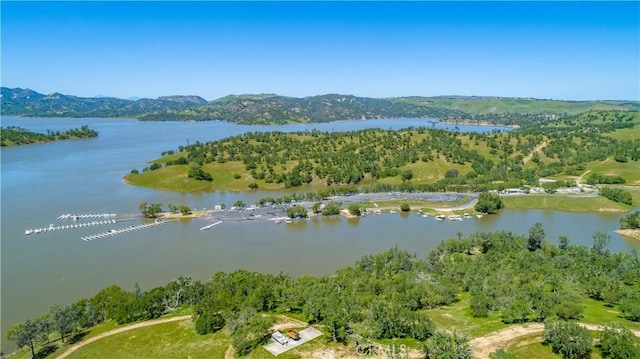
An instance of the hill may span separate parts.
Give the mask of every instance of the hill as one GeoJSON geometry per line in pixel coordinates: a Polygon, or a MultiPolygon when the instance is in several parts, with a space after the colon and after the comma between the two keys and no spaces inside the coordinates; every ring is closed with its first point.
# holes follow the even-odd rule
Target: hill
{"type": "Polygon", "coordinates": [[[145,113],[190,107],[203,104],[207,101],[197,96],[177,96],[161,97],[157,99],[140,99],[135,101],[116,98],[102,97],[85,98],[55,93],[44,95],[28,89],[1,87],[2,106],[1,111],[2,115],[45,117],[135,117],[145,113]]]}
{"type": "Polygon", "coordinates": [[[481,191],[493,189],[536,187],[540,178],[562,180],[543,185],[551,192],[565,185],[576,186],[576,181],[590,184],[607,183],[640,186],[640,177],[637,170],[640,157],[640,112],[620,111],[592,111],[580,115],[564,117],[552,122],[528,126],[507,133],[466,134],[423,128],[417,128],[394,131],[378,129],[371,129],[349,132],[331,132],[309,131],[290,133],[274,132],[246,134],[205,143],[197,143],[164,152],[162,157],[140,171],[135,170],[126,177],[127,183],[165,190],[191,191],[224,189],[240,191],[252,188],[273,189],[285,187],[327,188],[338,185],[373,187],[378,191],[481,191]],[[195,168],[208,173],[211,177],[195,176],[195,168]]]}
{"type": "Polygon", "coordinates": [[[513,98],[448,96],[444,97],[420,97],[376,98],[359,97],[351,95],[331,94],[299,98],[268,94],[229,95],[209,102],[198,96],[168,96],[151,99],[128,100],[104,97],[84,98],[56,93],[44,95],[28,89],[2,87],[2,115],[43,117],[47,116],[66,117],[132,117],[148,121],[204,121],[215,120],[246,124],[276,124],[337,121],[342,120],[388,118],[433,118],[469,122],[484,122],[500,124],[524,124],[542,120],[555,119],[562,115],[571,115],[593,110],[640,110],[640,101],[566,101],[513,98]]]}

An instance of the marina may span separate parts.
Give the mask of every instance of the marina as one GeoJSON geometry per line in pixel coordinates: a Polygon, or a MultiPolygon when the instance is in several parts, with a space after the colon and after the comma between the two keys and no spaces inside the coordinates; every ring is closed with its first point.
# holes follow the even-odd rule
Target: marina
{"type": "Polygon", "coordinates": [[[32,229],[25,229],[25,235],[37,234],[56,231],[62,230],[83,228],[86,227],[99,225],[103,225],[114,224],[118,222],[114,219],[110,219],[108,220],[79,223],[64,225],[55,226],[51,224],[47,227],[38,228],[32,229]]]}
{"type": "Polygon", "coordinates": [[[58,217],[57,220],[75,220],[84,219],[103,218],[107,219],[108,218],[114,218],[118,215],[116,214],[103,213],[101,214],[64,214],[58,217]]]}
{"type": "Polygon", "coordinates": [[[132,225],[128,227],[120,229],[112,229],[105,232],[100,233],[81,237],[82,240],[86,242],[107,237],[112,236],[123,234],[147,228],[163,225],[167,223],[176,221],[178,220],[157,220],[151,223],[138,225],[132,225]]]}

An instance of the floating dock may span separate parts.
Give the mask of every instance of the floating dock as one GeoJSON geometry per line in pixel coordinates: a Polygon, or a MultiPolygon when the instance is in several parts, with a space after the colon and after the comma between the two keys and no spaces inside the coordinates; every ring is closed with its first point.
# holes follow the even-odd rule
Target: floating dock
{"type": "Polygon", "coordinates": [[[81,237],[82,241],[91,241],[97,239],[128,233],[134,231],[143,229],[157,226],[165,224],[171,222],[178,220],[157,220],[151,223],[138,225],[132,225],[128,227],[120,229],[112,229],[105,232],[100,233],[81,237]]]}
{"type": "Polygon", "coordinates": [[[38,234],[42,233],[62,230],[82,228],[91,226],[102,225],[115,224],[117,221],[114,219],[110,219],[108,220],[79,223],[64,225],[55,226],[52,224],[48,227],[29,229],[25,230],[25,235],[38,234]]]}
{"type": "Polygon", "coordinates": [[[212,224],[205,226],[199,229],[202,230],[208,230],[214,226],[215,226],[222,223],[224,221],[220,221],[216,222],[212,224]]]}
{"type": "Polygon", "coordinates": [[[104,213],[100,214],[64,214],[58,217],[57,220],[75,220],[82,219],[103,218],[105,219],[110,218],[114,218],[118,215],[117,214],[113,214],[104,213]]]}

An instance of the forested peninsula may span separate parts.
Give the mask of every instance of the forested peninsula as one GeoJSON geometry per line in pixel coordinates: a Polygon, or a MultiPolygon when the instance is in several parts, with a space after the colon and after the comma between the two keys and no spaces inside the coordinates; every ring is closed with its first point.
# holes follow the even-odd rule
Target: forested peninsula
{"type": "Polygon", "coordinates": [[[27,144],[40,143],[71,139],[79,139],[94,138],[98,136],[98,132],[85,125],[78,128],[62,131],[52,131],[48,130],[46,134],[30,131],[26,129],[14,126],[4,127],[0,129],[0,147],[6,147],[23,145],[27,144]]]}
{"type": "Polygon", "coordinates": [[[398,357],[454,358],[489,357],[494,358],[549,357],[553,351],[565,358],[589,358],[593,351],[603,358],[637,358],[640,354],[638,337],[640,326],[640,261],[636,249],[630,253],[613,253],[606,249],[611,239],[603,232],[594,233],[592,247],[573,245],[569,237],[547,238],[542,224],[536,223],[524,234],[506,232],[476,233],[443,241],[425,256],[407,252],[395,247],[382,253],[364,256],[351,267],[340,269],[331,275],[320,277],[305,275],[295,278],[285,274],[262,274],[241,270],[231,273],[217,273],[203,282],[183,276],[163,286],[146,290],[133,283],[129,289],[113,285],[101,290],[92,297],[79,299],[75,303],[54,305],[40,317],[15,324],[6,335],[24,349],[19,357],[34,354],[39,357],[56,356],[66,351],[71,343],[129,323],[168,316],[190,314],[191,318],[182,316],[180,325],[168,325],[152,329],[141,329],[117,337],[116,341],[101,339],[86,346],[70,357],[118,357],[125,354],[135,357],[173,357],[177,356],[216,357],[229,356],[271,357],[261,345],[269,341],[271,332],[280,328],[301,329],[311,325],[323,333],[321,337],[290,351],[286,357],[304,358],[321,356],[329,351],[345,355],[387,353],[392,346],[398,357]],[[521,328],[521,323],[529,323],[530,335],[521,337],[509,328],[521,328]],[[503,340],[494,338],[494,333],[502,333],[503,340]],[[592,336],[588,330],[600,331],[592,336]]]}
{"type": "MultiPolygon", "coordinates": [[[[640,111],[590,111],[555,120],[533,123],[511,131],[496,131],[489,133],[464,133],[422,127],[397,130],[370,129],[348,132],[307,131],[290,133],[274,132],[252,132],[216,141],[197,143],[165,151],[147,167],[132,170],[125,178],[128,183],[162,190],[185,191],[225,189],[239,191],[296,187],[312,189],[347,187],[357,191],[382,192],[388,191],[477,192],[492,190],[521,189],[524,193],[538,186],[548,193],[554,193],[561,188],[586,189],[584,186],[607,185],[640,186],[640,111]]],[[[605,193],[607,198],[630,206],[629,197],[622,198],[615,192],[605,193]]]]}

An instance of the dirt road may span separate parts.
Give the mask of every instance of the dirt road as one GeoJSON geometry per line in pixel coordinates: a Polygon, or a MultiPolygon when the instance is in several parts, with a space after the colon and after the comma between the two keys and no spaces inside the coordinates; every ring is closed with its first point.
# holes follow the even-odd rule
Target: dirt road
{"type": "MultiPolygon", "coordinates": [[[[505,348],[516,342],[520,337],[541,333],[544,331],[544,323],[533,323],[529,324],[515,325],[496,332],[490,333],[484,336],[472,339],[470,342],[472,349],[473,357],[477,359],[487,359],[491,353],[501,348],[505,348]]],[[[590,331],[599,331],[603,329],[602,326],[582,323],[577,323],[590,331]]],[[[632,330],[634,335],[640,337],[640,330],[632,330]]],[[[541,342],[543,338],[538,338],[534,341],[525,344],[530,344],[534,342],[541,342]]]]}

